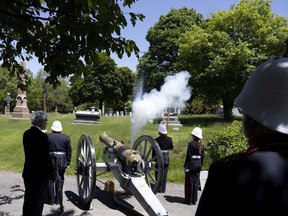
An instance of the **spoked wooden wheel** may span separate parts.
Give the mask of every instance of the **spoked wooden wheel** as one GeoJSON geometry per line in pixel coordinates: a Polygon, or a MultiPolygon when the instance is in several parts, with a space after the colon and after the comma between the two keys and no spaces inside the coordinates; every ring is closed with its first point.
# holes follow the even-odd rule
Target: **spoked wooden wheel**
{"type": "Polygon", "coordinates": [[[143,171],[145,174],[145,178],[146,182],[155,194],[157,193],[161,183],[163,177],[164,171],[164,165],[163,158],[160,147],[153,137],[152,137],[148,135],[141,135],[135,142],[133,146],[133,149],[137,151],[141,156],[144,162],[142,166],[143,171]]]}
{"type": "Polygon", "coordinates": [[[77,180],[78,192],[81,199],[84,204],[90,204],[94,197],[95,192],[96,188],[96,157],[94,147],[94,145],[89,135],[83,134],[80,138],[78,142],[76,167],[76,172],[77,180]]]}

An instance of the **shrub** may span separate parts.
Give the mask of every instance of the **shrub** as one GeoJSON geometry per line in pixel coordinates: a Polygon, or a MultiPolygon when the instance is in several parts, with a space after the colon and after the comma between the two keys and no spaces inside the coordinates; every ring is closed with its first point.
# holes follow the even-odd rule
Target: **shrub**
{"type": "Polygon", "coordinates": [[[219,159],[224,157],[244,150],[247,149],[247,141],[245,137],[242,132],[242,125],[240,121],[234,121],[230,124],[220,131],[212,131],[211,134],[212,139],[208,142],[208,144],[206,148],[207,156],[211,158],[213,162],[219,159]]]}

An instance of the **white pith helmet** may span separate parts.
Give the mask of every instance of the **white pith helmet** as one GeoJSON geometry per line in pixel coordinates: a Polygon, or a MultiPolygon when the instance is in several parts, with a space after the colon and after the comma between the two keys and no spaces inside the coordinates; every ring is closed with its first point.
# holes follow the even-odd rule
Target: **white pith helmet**
{"type": "Polygon", "coordinates": [[[52,125],[51,128],[53,131],[57,132],[61,132],[63,130],[61,122],[57,120],[55,120],[52,125]]]}
{"type": "Polygon", "coordinates": [[[192,130],[191,134],[199,138],[200,139],[204,138],[202,136],[202,129],[200,127],[196,127],[192,130]]]}
{"type": "Polygon", "coordinates": [[[161,124],[160,124],[158,128],[158,132],[162,133],[163,134],[167,134],[167,129],[165,125],[161,124]]]}
{"type": "Polygon", "coordinates": [[[288,134],[288,57],[282,57],[276,59],[270,60],[265,62],[258,67],[256,69],[252,74],[244,86],[241,93],[235,100],[234,104],[242,109],[244,113],[246,113],[258,122],[263,125],[272,130],[277,131],[281,133],[288,134]]]}

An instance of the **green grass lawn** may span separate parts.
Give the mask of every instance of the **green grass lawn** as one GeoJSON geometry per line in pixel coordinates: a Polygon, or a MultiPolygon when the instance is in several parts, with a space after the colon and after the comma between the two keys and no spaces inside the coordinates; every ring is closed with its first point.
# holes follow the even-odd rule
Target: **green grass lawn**
{"type": "MultiPolygon", "coordinates": [[[[88,125],[82,124],[76,124],[72,122],[76,117],[72,114],[67,114],[63,115],[55,113],[48,113],[47,133],[51,132],[50,127],[53,121],[57,119],[62,122],[63,129],[63,133],[67,134],[71,139],[73,152],[72,155],[72,162],[69,169],[67,169],[67,174],[74,175],[75,169],[77,145],[80,137],[83,134],[88,134],[91,138],[94,144],[96,155],[96,162],[102,162],[102,151],[105,146],[99,140],[99,135],[105,132],[111,137],[118,141],[124,141],[128,147],[130,144],[130,117],[126,116],[112,117],[101,117],[100,119],[101,123],[88,125]]],[[[171,128],[168,129],[168,134],[173,140],[175,149],[170,154],[171,161],[168,176],[168,181],[171,182],[180,183],[184,181],[183,163],[185,159],[187,146],[191,139],[190,133],[195,126],[199,126],[203,129],[204,143],[208,142],[210,138],[210,132],[214,130],[221,130],[225,125],[222,120],[215,117],[215,115],[203,115],[199,116],[179,116],[179,119],[183,125],[178,131],[175,131],[171,128]]],[[[4,115],[0,115],[0,145],[1,149],[0,154],[0,170],[18,172],[22,172],[24,160],[24,155],[22,143],[22,136],[24,131],[31,127],[31,123],[30,120],[16,120],[10,119],[10,116],[4,115]]],[[[135,139],[142,135],[149,135],[155,138],[158,134],[157,130],[158,126],[158,123],[147,123],[137,135],[135,139]]],[[[207,169],[210,163],[209,158],[206,158],[203,169],[207,169]]]]}

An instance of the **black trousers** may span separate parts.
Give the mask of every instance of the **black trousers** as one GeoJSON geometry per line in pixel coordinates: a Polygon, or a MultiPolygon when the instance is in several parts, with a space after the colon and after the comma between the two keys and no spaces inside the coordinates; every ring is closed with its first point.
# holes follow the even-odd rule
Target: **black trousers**
{"type": "Polygon", "coordinates": [[[65,180],[64,176],[65,174],[65,170],[67,169],[59,169],[58,172],[61,178],[61,180],[65,181],[63,180],[65,180]]]}
{"type": "MultiPolygon", "coordinates": [[[[169,167],[169,164],[164,164],[163,176],[161,181],[160,182],[160,186],[158,192],[163,193],[165,193],[166,189],[167,180],[167,176],[169,167]]],[[[159,172],[155,171],[155,179],[157,182],[158,178],[157,177],[158,173],[159,172]]],[[[156,164],[155,168],[158,169],[158,165],[156,164]]]]}
{"type": "Polygon", "coordinates": [[[169,164],[164,164],[164,169],[162,181],[160,185],[159,192],[164,193],[166,192],[167,176],[168,172],[169,164]]]}
{"type": "Polygon", "coordinates": [[[198,199],[198,191],[200,180],[200,172],[189,172],[185,173],[185,189],[184,187],[185,195],[185,203],[188,204],[196,203],[198,199]]]}
{"type": "Polygon", "coordinates": [[[23,212],[23,216],[41,216],[43,211],[44,205],[44,195],[48,184],[48,180],[42,180],[28,179],[24,178],[25,193],[24,194],[23,212]]]}

